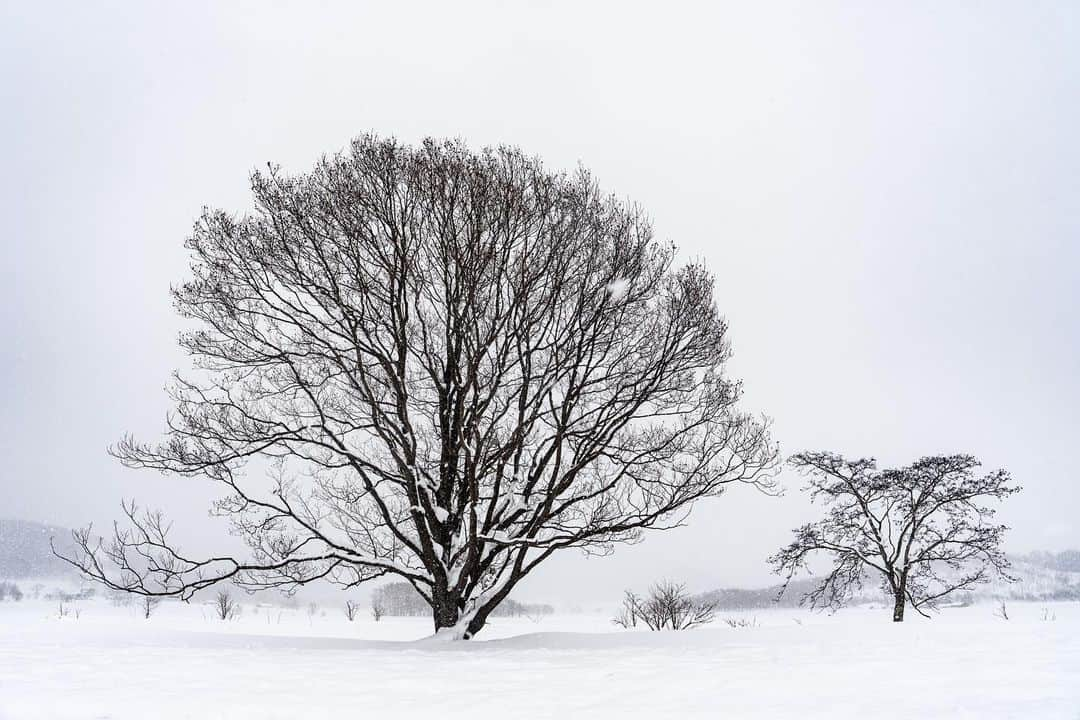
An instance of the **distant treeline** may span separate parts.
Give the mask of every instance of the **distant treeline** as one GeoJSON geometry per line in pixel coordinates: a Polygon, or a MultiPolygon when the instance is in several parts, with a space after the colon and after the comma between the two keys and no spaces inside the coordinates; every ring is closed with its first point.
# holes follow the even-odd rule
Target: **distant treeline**
{"type": "Polygon", "coordinates": [[[1043,551],[1037,551],[1014,557],[1014,561],[1025,562],[1045,569],[1063,572],[1080,572],[1080,550],[1066,550],[1058,553],[1043,551]]]}
{"type": "MultiPolygon", "coordinates": [[[[430,616],[432,611],[430,606],[408,582],[393,582],[378,588],[373,592],[372,599],[373,606],[378,607],[384,616],[430,616]]],[[[548,615],[554,612],[553,606],[546,604],[522,603],[509,598],[497,606],[492,614],[494,617],[548,615]]]]}
{"type": "Polygon", "coordinates": [[[770,587],[749,589],[739,588],[722,588],[703,593],[697,597],[702,600],[715,603],[718,609],[734,610],[749,609],[761,609],[778,607],[785,608],[798,607],[803,596],[813,587],[815,579],[792,580],[781,596],[783,585],[779,584],[770,587]]]}

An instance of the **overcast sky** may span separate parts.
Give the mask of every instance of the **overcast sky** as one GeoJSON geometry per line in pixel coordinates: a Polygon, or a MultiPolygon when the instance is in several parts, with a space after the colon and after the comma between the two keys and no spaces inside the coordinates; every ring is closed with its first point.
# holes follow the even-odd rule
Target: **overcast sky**
{"type": "MultiPolygon", "coordinates": [[[[122,497],[169,509],[190,544],[212,548],[225,527],[206,519],[208,484],[122,469],[104,450],[125,432],[155,438],[169,406],[162,388],[172,370],[183,366],[168,288],[185,277],[184,239],[203,204],[240,212],[250,206],[246,175],[269,160],[299,172],[365,130],[416,141],[426,136],[460,136],[474,146],[514,143],[556,168],[590,167],[604,186],[647,207],[660,237],[673,240],[686,258],[702,258],[718,277],[716,300],[729,322],[747,407],[770,414],[781,450],[830,449],[900,465],[932,452],[969,452],[1010,471],[1026,489],[1002,510],[1012,551],[1080,547],[1077,447],[1080,436],[1080,92],[1080,4],[1024,2],[709,3],[707,11],[689,4],[462,3],[0,3],[0,207],[3,217],[0,287],[0,514],[72,526],[115,517],[122,497]]],[[[698,506],[688,526],[602,560],[560,559],[530,582],[535,596],[610,597],[660,576],[686,580],[694,589],[769,582],[764,560],[812,510],[799,495],[800,478],[785,473],[788,497],[776,501],[743,487],[698,506]]]]}

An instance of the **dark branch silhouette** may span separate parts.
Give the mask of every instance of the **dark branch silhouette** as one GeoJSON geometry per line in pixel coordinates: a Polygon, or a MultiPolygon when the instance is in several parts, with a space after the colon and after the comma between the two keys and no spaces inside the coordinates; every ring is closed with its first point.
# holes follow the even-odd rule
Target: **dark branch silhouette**
{"type": "Polygon", "coordinates": [[[905,468],[878,471],[874,459],[849,460],[829,452],[806,452],[793,456],[788,462],[808,476],[811,498],[828,506],[827,517],[796,529],[794,541],[769,559],[775,570],[789,581],[797,572],[807,569],[807,558],[821,553],[833,563],[821,582],[805,596],[812,606],[836,608],[861,587],[866,574],[879,575],[894,602],[893,620],[902,622],[906,604],[922,614],[950,594],[988,581],[994,572],[1009,581],[1009,563],[1000,546],[1006,527],[992,522],[995,512],[986,501],[999,501],[1021,489],[1010,485],[1010,474],[1000,469],[979,477],[974,472],[981,464],[971,455],[925,457],[905,468]]]}
{"type": "Polygon", "coordinates": [[[243,217],[205,210],[189,241],[192,278],[174,290],[176,308],[196,327],[180,339],[198,368],[192,377],[175,376],[166,439],[156,446],[126,438],[111,451],[128,466],[214,479],[229,493],[215,508],[250,545],[250,557],[188,558],[170,543],[163,516],[124,506],[128,521],[105,546],[92,542],[89,529],[75,534],[81,552],[71,559],[86,574],[112,587],[142,594],[184,596],[227,579],[249,588],[292,588],[321,578],[348,587],[389,573],[410,582],[432,607],[435,625],[469,638],[524,576],[556,551],[573,547],[600,553],[638,539],[644,529],[676,527],[694,502],[741,481],[769,490],[776,453],[763,422],[735,410],[741,387],[722,373],[730,353],[726,325],[712,301],[713,278],[697,263],[673,269],[674,246],[658,242],[641,210],[602,193],[588,173],[555,174],[514,148],[472,153],[459,142],[428,141],[415,148],[365,135],[344,153],[322,159],[310,173],[288,177],[275,168],[251,176],[256,209],[243,217]]]}

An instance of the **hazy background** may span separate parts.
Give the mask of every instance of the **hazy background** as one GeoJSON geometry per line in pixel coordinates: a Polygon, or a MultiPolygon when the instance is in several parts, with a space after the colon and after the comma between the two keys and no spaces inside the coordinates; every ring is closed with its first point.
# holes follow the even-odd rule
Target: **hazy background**
{"type": "MultiPolygon", "coordinates": [[[[0,515],[73,526],[116,517],[121,497],[169,508],[188,547],[213,548],[226,529],[206,516],[208,483],[124,470],[103,451],[126,431],[154,438],[169,407],[162,388],[171,370],[183,366],[167,288],[185,277],[184,239],[202,205],[246,210],[248,171],[271,160],[297,172],[367,129],[413,142],[427,135],[462,137],[475,146],[512,142],[560,169],[586,164],[606,187],[645,205],[660,237],[673,239],[686,257],[702,257],[718,277],[716,300],[729,321],[747,407],[769,413],[783,452],[825,448],[902,464],[924,454],[964,451],[1010,470],[1026,490],[1003,509],[1012,551],[1080,546],[1077,440],[1080,435],[1079,169],[1080,5],[1072,3],[848,3],[594,4],[250,3],[41,3],[0,1],[0,258],[0,515]]],[[[688,581],[693,589],[769,582],[764,560],[811,511],[788,472],[789,497],[776,501],[743,487],[697,508],[688,526],[599,561],[567,556],[540,570],[525,593],[544,598],[609,598],[661,575],[688,581]]]]}

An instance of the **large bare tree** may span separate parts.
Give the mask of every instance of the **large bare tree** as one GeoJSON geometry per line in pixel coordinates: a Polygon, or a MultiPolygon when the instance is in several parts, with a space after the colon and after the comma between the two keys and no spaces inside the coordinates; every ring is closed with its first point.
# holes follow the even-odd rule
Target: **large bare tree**
{"type": "Polygon", "coordinates": [[[830,452],[804,452],[791,457],[788,462],[808,476],[810,496],[830,508],[824,518],[796,529],[794,541],[769,559],[775,570],[790,581],[796,572],[807,570],[807,560],[815,555],[825,555],[832,566],[806,598],[814,606],[837,607],[861,587],[866,574],[878,575],[893,601],[892,620],[902,622],[907,604],[921,614],[952,593],[987,582],[995,572],[1007,580],[1009,563],[1000,546],[1006,527],[993,521],[995,510],[987,503],[1004,499],[1021,488],[1009,485],[1010,475],[1002,469],[978,476],[979,461],[970,455],[928,456],[900,469],[877,470],[874,459],[849,460],[830,452]]]}
{"type": "Polygon", "coordinates": [[[186,596],[225,579],[250,587],[292,587],[324,578],[347,587],[387,574],[406,579],[431,604],[435,627],[468,639],[521,579],[555,551],[574,547],[596,553],[681,521],[693,502],[741,481],[767,489],[776,454],[764,423],[735,409],[741,386],[723,374],[730,353],[726,325],[713,303],[713,277],[697,263],[673,268],[673,246],[657,241],[641,209],[602,193],[588,173],[556,174],[512,147],[473,152],[459,142],[429,140],[416,148],[366,135],[303,175],[287,176],[275,167],[252,175],[255,209],[242,217],[205,210],[189,241],[192,277],[173,291],[179,312],[195,326],[179,340],[196,367],[170,386],[175,405],[163,443],[146,445],[128,437],[111,451],[129,466],[214,479],[228,492],[216,506],[251,547],[246,557],[191,558],[173,545],[163,516],[124,506],[128,519],[105,544],[94,540],[89,528],[76,534],[80,550],[72,560],[86,573],[109,586],[143,594],[186,596]]]}

